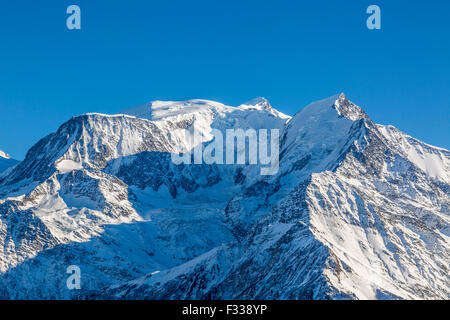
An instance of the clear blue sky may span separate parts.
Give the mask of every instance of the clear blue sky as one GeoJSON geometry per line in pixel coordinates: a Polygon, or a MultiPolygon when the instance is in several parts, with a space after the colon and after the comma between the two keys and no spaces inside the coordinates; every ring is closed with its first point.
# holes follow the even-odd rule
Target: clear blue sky
{"type": "Polygon", "coordinates": [[[257,96],[265,96],[278,109],[288,114],[293,114],[310,102],[342,92],[365,109],[375,122],[392,125],[428,143],[449,149],[450,71],[450,1],[442,0],[301,1],[191,0],[150,1],[62,0],[49,1],[1,0],[0,5],[0,148],[21,160],[30,146],[74,115],[90,112],[112,113],[156,99],[179,100],[194,98],[212,99],[231,105],[238,105],[257,96]],[[82,12],[82,31],[69,31],[66,27],[66,7],[71,4],[80,5],[82,12]],[[366,28],[366,8],[371,4],[380,5],[382,12],[382,31],[371,31],[366,28]]]}

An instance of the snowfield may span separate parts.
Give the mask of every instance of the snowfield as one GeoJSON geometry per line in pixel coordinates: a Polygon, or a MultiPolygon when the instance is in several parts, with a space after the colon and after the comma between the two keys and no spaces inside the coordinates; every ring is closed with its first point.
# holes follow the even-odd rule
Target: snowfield
{"type": "Polygon", "coordinates": [[[265,98],[257,98],[234,108],[209,100],[157,101],[124,111],[117,115],[89,114],[74,117],[30,149],[25,159],[2,170],[1,163],[9,157],[0,152],[0,299],[450,299],[450,152],[424,143],[405,134],[393,127],[375,124],[365,112],[341,94],[332,97],[310,104],[292,117],[277,111],[265,98]],[[194,123],[200,128],[203,146],[210,144],[212,129],[280,129],[280,160],[278,174],[261,177],[259,165],[173,165],[170,154],[189,150],[194,147],[177,129],[190,129],[194,123]],[[82,290],[68,290],[66,268],[71,265],[80,266],[82,290]]]}

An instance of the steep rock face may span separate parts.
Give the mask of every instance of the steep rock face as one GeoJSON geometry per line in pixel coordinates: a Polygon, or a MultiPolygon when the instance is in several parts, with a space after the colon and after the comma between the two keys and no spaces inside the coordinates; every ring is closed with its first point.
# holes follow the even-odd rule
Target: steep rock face
{"type": "MultiPolygon", "coordinates": [[[[410,160],[407,149],[398,142],[410,139],[399,131],[394,139],[372,122],[361,109],[340,95],[311,105],[295,116],[287,125],[284,137],[280,175],[260,181],[230,201],[226,210],[237,242],[217,248],[186,264],[109,289],[104,297],[120,298],[179,299],[191,298],[198,299],[214,298],[235,299],[425,299],[446,299],[450,296],[448,271],[449,253],[449,209],[448,184],[428,173],[427,168],[410,160]],[[233,259],[233,265],[222,262],[233,259]]],[[[448,151],[428,146],[414,140],[416,146],[420,145],[423,157],[439,154],[438,168],[445,167],[448,159],[448,151]]]]}
{"type": "Polygon", "coordinates": [[[427,145],[393,128],[374,124],[364,111],[341,94],[311,104],[291,118],[277,111],[263,98],[257,98],[236,108],[205,100],[192,100],[181,102],[155,102],[114,115],[89,114],[73,118],[29,150],[24,161],[0,177],[0,298],[68,299],[72,298],[159,299],[343,299],[449,298],[450,294],[448,264],[450,260],[449,167],[450,155],[448,151],[427,145]],[[177,129],[193,129],[200,130],[201,143],[207,145],[212,138],[211,129],[281,129],[279,172],[272,176],[260,176],[257,165],[174,165],[170,153],[186,152],[195,146],[177,129]],[[66,267],[74,264],[80,266],[82,273],[82,290],[69,291],[66,286],[66,267]]]}
{"type": "Polygon", "coordinates": [[[73,298],[81,293],[68,290],[65,283],[67,278],[66,269],[71,264],[78,264],[83,271],[83,292],[95,292],[104,286],[133,279],[156,270],[164,270],[186,262],[220,245],[232,241],[232,236],[223,216],[226,201],[241,188],[233,180],[235,168],[202,165],[176,166],[171,161],[169,152],[183,152],[190,146],[183,135],[177,133],[176,129],[188,129],[198,122],[206,137],[212,127],[224,130],[238,124],[248,128],[258,125],[265,128],[282,127],[288,117],[276,118],[271,112],[264,110],[250,112],[240,108],[220,107],[214,104],[202,104],[202,112],[173,113],[155,121],[128,115],[114,115],[88,114],[73,118],[61,126],[57,131],[38,142],[28,153],[24,161],[10,172],[0,178],[1,234],[4,249],[0,261],[1,298],[73,298]],[[225,113],[233,114],[232,119],[225,118],[225,113]]]}
{"type": "Polygon", "coordinates": [[[63,173],[83,167],[97,169],[105,168],[109,161],[118,157],[131,155],[145,151],[152,151],[169,152],[173,151],[166,133],[173,128],[168,128],[163,132],[154,124],[147,120],[123,116],[111,116],[95,114],[88,114],[73,118],[61,126],[58,131],[46,137],[33,146],[27,154],[25,159],[19,164],[15,170],[5,177],[0,178],[0,185],[11,185],[27,179],[40,182],[48,178],[54,173],[63,173]]]}
{"type": "Polygon", "coordinates": [[[443,182],[447,184],[450,182],[450,164],[449,160],[450,156],[450,152],[447,150],[431,146],[407,135],[403,133],[399,130],[392,126],[387,126],[377,125],[380,132],[390,143],[390,147],[414,164],[417,167],[423,171],[434,180],[443,182]]]}
{"type": "Polygon", "coordinates": [[[121,179],[128,185],[137,187],[141,189],[151,188],[153,191],[157,191],[164,185],[175,199],[180,190],[191,193],[201,187],[204,188],[212,186],[221,181],[221,173],[217,166],[213,166],[204,164],[192,165],[183,164],[177,165],[173,164],[170,153],[143,152],[137,155],[128,157],[125,164],[122,159],[117,160],[122,163],[118,165],[116,161],[112,161],[106,169],[106,171],[114,171],[114,168],[118,168],[116,174],[121,179]]]}

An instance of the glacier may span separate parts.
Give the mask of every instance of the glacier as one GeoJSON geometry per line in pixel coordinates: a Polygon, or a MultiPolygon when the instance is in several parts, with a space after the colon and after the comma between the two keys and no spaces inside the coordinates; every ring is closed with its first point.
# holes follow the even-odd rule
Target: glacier
{"type": "Polygon", "coordinates": [[[450,299],[450,186],[450,151],[421,142],[393,127],[374,123],[366,113],[342,93],[307,106],[292,117],[277,111],[265,98],[257,98],[236,107],[208,100],[156,101],[112,115],[92,113],[73,117],[30,149],[24,160],[0,174],[0,299],[450,299]],[[194,123],[199,126],[205,146],[210,142],[212,129],[279,129],[281,133],[279,173],[272,176],[260,176],[259,165],[173,165],[170,155],[188,150],[193,147],[178,130],[191,128],[194,123]],[[68,290],[66,268],[75,264],[81,268],[81,290],[68,290]]]}

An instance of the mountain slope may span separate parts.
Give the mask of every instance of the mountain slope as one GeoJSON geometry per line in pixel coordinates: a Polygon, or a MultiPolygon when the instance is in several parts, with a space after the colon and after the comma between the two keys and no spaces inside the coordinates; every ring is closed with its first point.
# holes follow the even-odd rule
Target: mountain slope
{"type": "Polygon", "coordinates": [[[1,150],[0,151],[0,175],[8,169],[16,165],[19,161],[12,159],[11,158],[8,154],[1,150]]]}
{"type": "MultiPolygon", "coordinates": [[[[235,243],[217,248],[186,264],[118,286],[112,287],[105,296],[110,298],[189,299],[223,298],[228,299],[324,299],[335,298],[377,299],[428,299],[433,298],[448,299],[449,293],[448,261],[450,261],[449,238],[449,209],[448,184],[443,184],[407,158],[396,141],[388,140],[366,114],[341,95],[309,106],[292,119],[287,126],[283,148],[285,154],[280,164],[283,169],[279,177],[272,177],[278,187],[271,188],[269,184],[250,187],[244,195],[235,197],[228,206],[226,212],[232,219],[239,235],[235,243]],[[246,216],[259,216],[247,229],[240,230],[246,216]],[[235,261],[231,265],[222,261],[235,261]],[[302,144],[295,140],[300,137],[302,144]]],[[[441,152],[448,162],[448,151],[433,148],[431,152],[441,152]]]]}
{"type": "Polygon", "coordinates": [[[291,118],[274,109],[265,98],[257,98],[236,108],[206,100],[175,102],[156,101],[115,115],[89,114],[73,118],[29,150],[24,161],[0,178],[0,298],[69,299],[73,298],[156,299],[389,299],[404,298],[425,299],[450,297],[448,267],[450,248],[449,151],[424,144],[395,129],[374,124],[364,111],[341,94],[311,104],[291,118]],[[195,146],[176,130],[194,127],[201,131],[201,143],[207,145],[212,138],[211,129],[281,129],[279,172],[272,176],[260,176],[257,165],[174,165],[169,154],[183,152],[195,146]],[[78,264],[82,271],[82,290],[69,291],[66,286],[66,267],[78,264]]]}
{"type": "Polygon", "coordinates": [[[186,129],[198,122],[205,133],[213,127],[230,128],[236,125],[274,127],[282,127],[287,120],[274,117],[270,110],[249,111],[230,107],[220,110],[214,105],[203,105],[201,112],[183,113],[156,121],[125,115],[88,114],[73,118],[61,126],[58,131],[42,139],[28,152],[24,161],[8,174],[0,178],[0,271],[4,273],[0,278],[0,298],[70,298],[80,293],[68,291],[65,285],[67,265],[78,264],[83,271],[86,292],[94,291],[105,285],[141,276],[150,271],[166,269],[184,263],[221,244],[232,241],[232,235],[222,213],[226,203],[241,187],[234,182],[235,168],[202,165],[176,166],[171,163],[170,152],[182,152],[188,144],[183,135],[177,135],[176,129],[186,129]],[[40,266],[30,273],[36,264],[40,266]],[[30,280],[22,283],[24,277],[30,280]]]}

